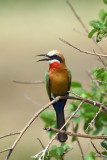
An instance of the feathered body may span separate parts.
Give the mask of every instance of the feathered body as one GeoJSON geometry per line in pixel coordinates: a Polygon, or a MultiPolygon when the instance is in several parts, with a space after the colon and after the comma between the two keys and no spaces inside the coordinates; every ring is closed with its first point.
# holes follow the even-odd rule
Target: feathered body
{"type": "MultiPolygon", "coordinates": [[[[44,55],[50,59],[43,59],[39,61],[48,60],[49,60],[49,70],[45,75],[46,83],[46,87],[48,94],[48,95],[51,101],[52,100],[56,98],[54,97],[68,95],[70,89],[71,79],[71,73],[70,69],[67,68],[65,64],[65,60],[62,54],[58,51],[54,50],[55,51],[51,51],[46,55],[44,55]]],[[[54,108],[56,112],[57,124],[57,128],[59,129],[63,126],[65,122],[64,113],[64,107],[66,103],[67,100],[65,99],[61,99],[53,104],[54,108]]],[[[59,132],[58,137],[59,141],[61,142],[65,142],[67,139],[67,135],[65,134],[60,134],[59,132]]],[[[66,130],[66,127],[64,127],[63,130],[66,130]]]]}

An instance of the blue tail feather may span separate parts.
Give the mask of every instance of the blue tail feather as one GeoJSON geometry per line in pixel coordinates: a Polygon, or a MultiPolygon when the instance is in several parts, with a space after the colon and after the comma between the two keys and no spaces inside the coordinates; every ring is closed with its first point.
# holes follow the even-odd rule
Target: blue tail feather
{"type": "Polygon", "coordinates": [[[54,103],[53,105],[57,115],[59,115],[64,108],[64,107],[66,103],[66,99],[63,99],[59,100],[59,101],[54,103]]]}

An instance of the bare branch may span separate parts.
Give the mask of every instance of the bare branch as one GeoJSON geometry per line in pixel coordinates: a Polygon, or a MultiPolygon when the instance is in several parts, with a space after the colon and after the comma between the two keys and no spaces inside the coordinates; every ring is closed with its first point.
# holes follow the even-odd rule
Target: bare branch
{"type": "Polygon", "coordinates": [[[84,138],[88,138],[99,139],[107,139],[107,135],[102,136],[104,135],[90,135],[77,133],[65,131],[60,130],[53,128],[45,128],[45,130],[52,131],[59,133],[66,134],[70,136],[80,137],[84,138]]]}
{"type": "Polygon", "coordinates": [[[43,149],[45,149],[44,145],[43,144],[39,138],[36,139],[40,142],[40,143],[43,149]]]}
{"type": "Polygon", "coordinates": [[[20,84],[38,84],[45,83],[44,80],[32,81],[27,82],[29,81],[24,81],[14,80],[11,82],[14,82],[20,84]]]}
{"type": "Polygon", "coordinates": [[[99,152],[98,150],[92,141],[91,139],[91,143],[93,147],[98,155],[98,156],[95,157],[102,157],[107,158],[107,156],[106,156],[101,153],[100,154],[100,150],[99,152]]]}
{"type": "Polygon", "coordinates": [[[0,136],[0,139],[10,136],[20,134],[20,132],[16,132],[14,133],[10,133],[6,135],[0,136]]]}
{"type": "Polygon", "coordinates": [[[102,81],[98,80],[91,80],[94,82],[102,83],[103,84],[107,84],[107,82],[102,81]]]}
{"type": "MultiPolygon", "coordinates": [[[[66,1],[67,3],[70,8],[74,14],[77,19],[80,23],[83,28],[88,35],[89,32],[87,28],[82,20],[79,16],[76,11],[73,7],[71,3],[67,0],[66,1]]],[[[93,37],[92,38],[92,39],[95,44],[100,50],[103,54],[106,54],[103,50],[101,46],[97,43],[93,37]]]]}
{"type": "Polygon", "coordinates": [[[107,57],[107,55],[96,53],[83,50],[73,45],[67,41],[62,38],[59,38],[59,40],[66,44],[79,51],[87,54],[94,55],[98,56],[107,57]]]}
{"type": "Polygon", "coordinates": [[[78,20],[84,29],[87,34],[88,32],[88,30],[85,25],[81,19],[78,15],[77,13],[71,4],[68,0],[66,0],[67,3],[70,8],[73,12],[75,16],[78,20]]]}
{"type": "MultiPolygon", "coordinates": [[[[32,156],[32,158],[36,158],[39,157],[40,160],[42,158],[42,160],[44,160],[44,157],[50,146],[55,139],[57,137],[58,133],[56,133],[56,135],[50,141],[44,150],[35,155],[35,156],[32,156]],[[43,154],[41,155],[41,153],[43,154]],[[39,156],[40,156],[40,157],[39,156]]],[[[69,121],[75,116],[76,113],[77,113],[81,106],[84,103],[84,101],[81,102],[73,114],[69,118],[61,128],[59,131],[62,131],[62,129],[69,123],[69,121]]],[[[61,98],[61,97],[60,97],[61,98]]],[[[49,128],[48,128],[49,129],[49,128]]]]}
{"type": "Polygon", "coordinates": [[[24,92],[24,97],[29,101],[34,104],[40,107],[43,107],[43,105],[39,103],[38,102],[33,100],[25,93],[24,92]]]}
{"type": "Polygon", "coordinates": [[[6,148],[8,149],[1,150],[0,153],[7,152],[5,151],[10,151],[12,149],[10,148],[6,148]]]}
{"type": "Polygon", "coordinates": [[[19,135],[13,144],[10,151],[9,152],[7,156],[6,160],[8,160],[12,152],[13,151],[17,144],[20,140],[23,135],[33,122],[40,114],[42,112],[46,109],[51,105],[54,103],[55,103],[55,101],[60,99],[62,97],[59,96],[57,97],[56,98],[56,99],[50,102],[38,111],[30,120],[26,125],[21,131],[19,135]]]}
{"type": "MultiPolygon", "coordinates": [[[[79,140],[77,136],[76,138],[77,142],[80,149],[81,155],[82,155],[82,159],[84,160],[84,154],[79,140]]],[[[72,122],[73,132],[75,132],[73,121],[72,122]]]]}
{"type": "Polygon", "coordinates": [[[96,118],[100,113],[102,109],[102,107],[101,105],[98,111],[94,117],[89,124],[89,125],[86,130],[87,133],[89,128],[90,127],[94,127],[95,120],[96,118]]]}
{"type": "MultiPolygon", "coordinates": [[[[10,151],[9,152],[8,156],[7,156],[6,160],[8,160],[12,152],[17,144],[20,140],[23,135],[26,131],[31,125],[33,122],[40,114],[42,112],[46,109],[51,105],[57,101],[61,99],[67,99],[80,100],[81,102],[77,109],[76,110],[69,118],[60,130],[62,130],[67,124],[75,115],[79,109],[81,105],[85,102],[90,104],[94,104],[96,106],[100,108],[100,106],[102,106],[102,110],[107,113],[107,107],[104,107],[104,104],[103,104],[99,102],[92,101],[81,97],[76,97],[70,96],[66,95],[68,96],[59,96],[54,99],[56,100],[53,100],[46,105],[42,108],[36,113],[35,114],[25,126],[20,132],[19,136],[17,138],[13,144],[10,151]]],[[[50,145],[53,141],[55,137],[51,140],[51,141],[47,147],[47,149],[48,149],[50,145]]],[[[57,137],[57,134],[56,135],[57,137]]]]}

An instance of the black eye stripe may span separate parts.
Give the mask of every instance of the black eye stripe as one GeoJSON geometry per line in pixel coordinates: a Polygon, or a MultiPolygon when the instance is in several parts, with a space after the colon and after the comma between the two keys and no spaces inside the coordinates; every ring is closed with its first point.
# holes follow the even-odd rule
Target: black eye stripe
{"type": "Polygon", "coordinates": [[[56,59],[56,60],[60,61],[60,64],[62,62],[62,58],[61,57],[57,55],[53,55],[52,57],[51,55],[51,59],[56,59]]]}

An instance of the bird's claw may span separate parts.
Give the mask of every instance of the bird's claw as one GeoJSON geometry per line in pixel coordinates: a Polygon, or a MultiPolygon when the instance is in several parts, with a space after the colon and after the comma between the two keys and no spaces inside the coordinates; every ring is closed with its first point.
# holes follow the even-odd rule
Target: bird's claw
{"type": "Polygon", "coordinates": [[[54,97],[53,93],[51,93],[51,97],[54,101],[55,99],[55,102],[59,101],[55,98],[57,97],[54,97]]]}

